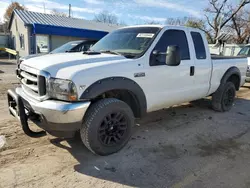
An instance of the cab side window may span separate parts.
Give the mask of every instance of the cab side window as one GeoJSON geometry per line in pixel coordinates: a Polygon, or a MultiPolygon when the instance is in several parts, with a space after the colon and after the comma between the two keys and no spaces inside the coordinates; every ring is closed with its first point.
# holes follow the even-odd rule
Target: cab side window
{"type": "MultiPolygon", "coordinates": [[[[187,39],[186,34],[184,31],[180,30],[167,30],[161,37],[157,44],[156,45],[153,51],[156,50],[159,52],[163,52],[163,53],[167,51],[168,46],[173,46],[171,45],[179,46],[180,50],[181,58],[181,60],[190,60],[190,55],[188,43],[187,39]]],[[[166,55],[153,55],[151,52],[150,61],[150,66],[166,65],[165,63],[166,55]]]]}
{"type": "Polygon", "coordinates": [[[204,42],[200,33],[196,32],[191,32],[192,39],[194,44],[196,56],[197,59],[206,59],[206,52],[204,42]]]}

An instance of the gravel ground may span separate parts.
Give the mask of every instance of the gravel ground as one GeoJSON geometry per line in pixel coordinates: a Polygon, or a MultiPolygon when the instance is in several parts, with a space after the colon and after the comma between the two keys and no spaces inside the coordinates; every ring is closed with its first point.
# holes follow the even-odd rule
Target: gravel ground
{"type": "Polygon", "coordinates": [[[200,188],[205,187],[245,188],[250,187],[250,123],[250,85],[241,88],[237,95],[237,99],[232,110],[226,113],[218,113],[210,109],[210,100],[206,99],[184,104],[149,114],[135,125],[133,135],[126,147],[118,153],[104,157],[97,156],[88,151],[82,143],[79,137],[66,140],[53,137],[49,135],[39,138],[30,138],[22,132],[18,121],[8,114],[6,99],[6,89],[15,87],[18,83],[14,73],[15,65],[12,61],[7,61],[0,60],[0,135],[5,135],[7,143],[5,147],[0,150],[0,188],[17,187],[82,187],[86,188],[99,187],[115,188],[120,187],[155,187],[159,188],[174,187],[200,188]]]}

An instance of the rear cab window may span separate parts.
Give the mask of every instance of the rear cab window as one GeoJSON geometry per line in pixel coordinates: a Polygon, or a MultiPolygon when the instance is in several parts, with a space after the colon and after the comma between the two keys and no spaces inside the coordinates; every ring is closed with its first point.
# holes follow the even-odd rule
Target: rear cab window
{"type": "Polygon", "coordinates": [[[191,34],[195,50],[196,56],[196,57],[198,60],[205,59],[206,59],[206,51],[203,39],[200,33],[198,32],[191,32],[191,34]]]}

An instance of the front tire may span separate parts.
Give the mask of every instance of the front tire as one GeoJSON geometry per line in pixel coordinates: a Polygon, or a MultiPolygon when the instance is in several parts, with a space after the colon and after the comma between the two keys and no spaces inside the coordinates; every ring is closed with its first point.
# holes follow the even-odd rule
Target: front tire
{"type": "Polygon", "coordinates": [[[228,111],[232,108],[234,101],[236,93],[235,85],[231,82],[226,82],[225,84],[221,84],[217,91],[212,95],[212,105],[213,109],[220,112],[224,112],[228,111]]]}
{"type": "Polygon", "coordinates": [[[130,107],[124,102],[114,98],[103,99],[98,101],[90,106],[83,120],[83,123],[80,132],[82,141],[89,150],[96,154],[101,155],[108,155],[117,152],[125,146],[129,140],[131,135],[132,126],[134,125],[134,116],[132,111],[130,107]]]}

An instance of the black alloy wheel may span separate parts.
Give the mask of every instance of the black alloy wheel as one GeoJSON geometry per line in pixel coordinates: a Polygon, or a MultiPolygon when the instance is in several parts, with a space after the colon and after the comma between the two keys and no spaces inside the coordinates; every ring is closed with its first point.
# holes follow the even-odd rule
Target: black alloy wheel
{"type": "Polygon", "coordinates": [[[127,130],[128,124],[128,122],[125,116],[122,112],[113,112],[115,113],[110,113],[104,117],[103,121],[102,121],[98,132],[99,138],[102,143],[103,144],[107,146],[112,146],[119,143],[123,138],[127,130]]]}

